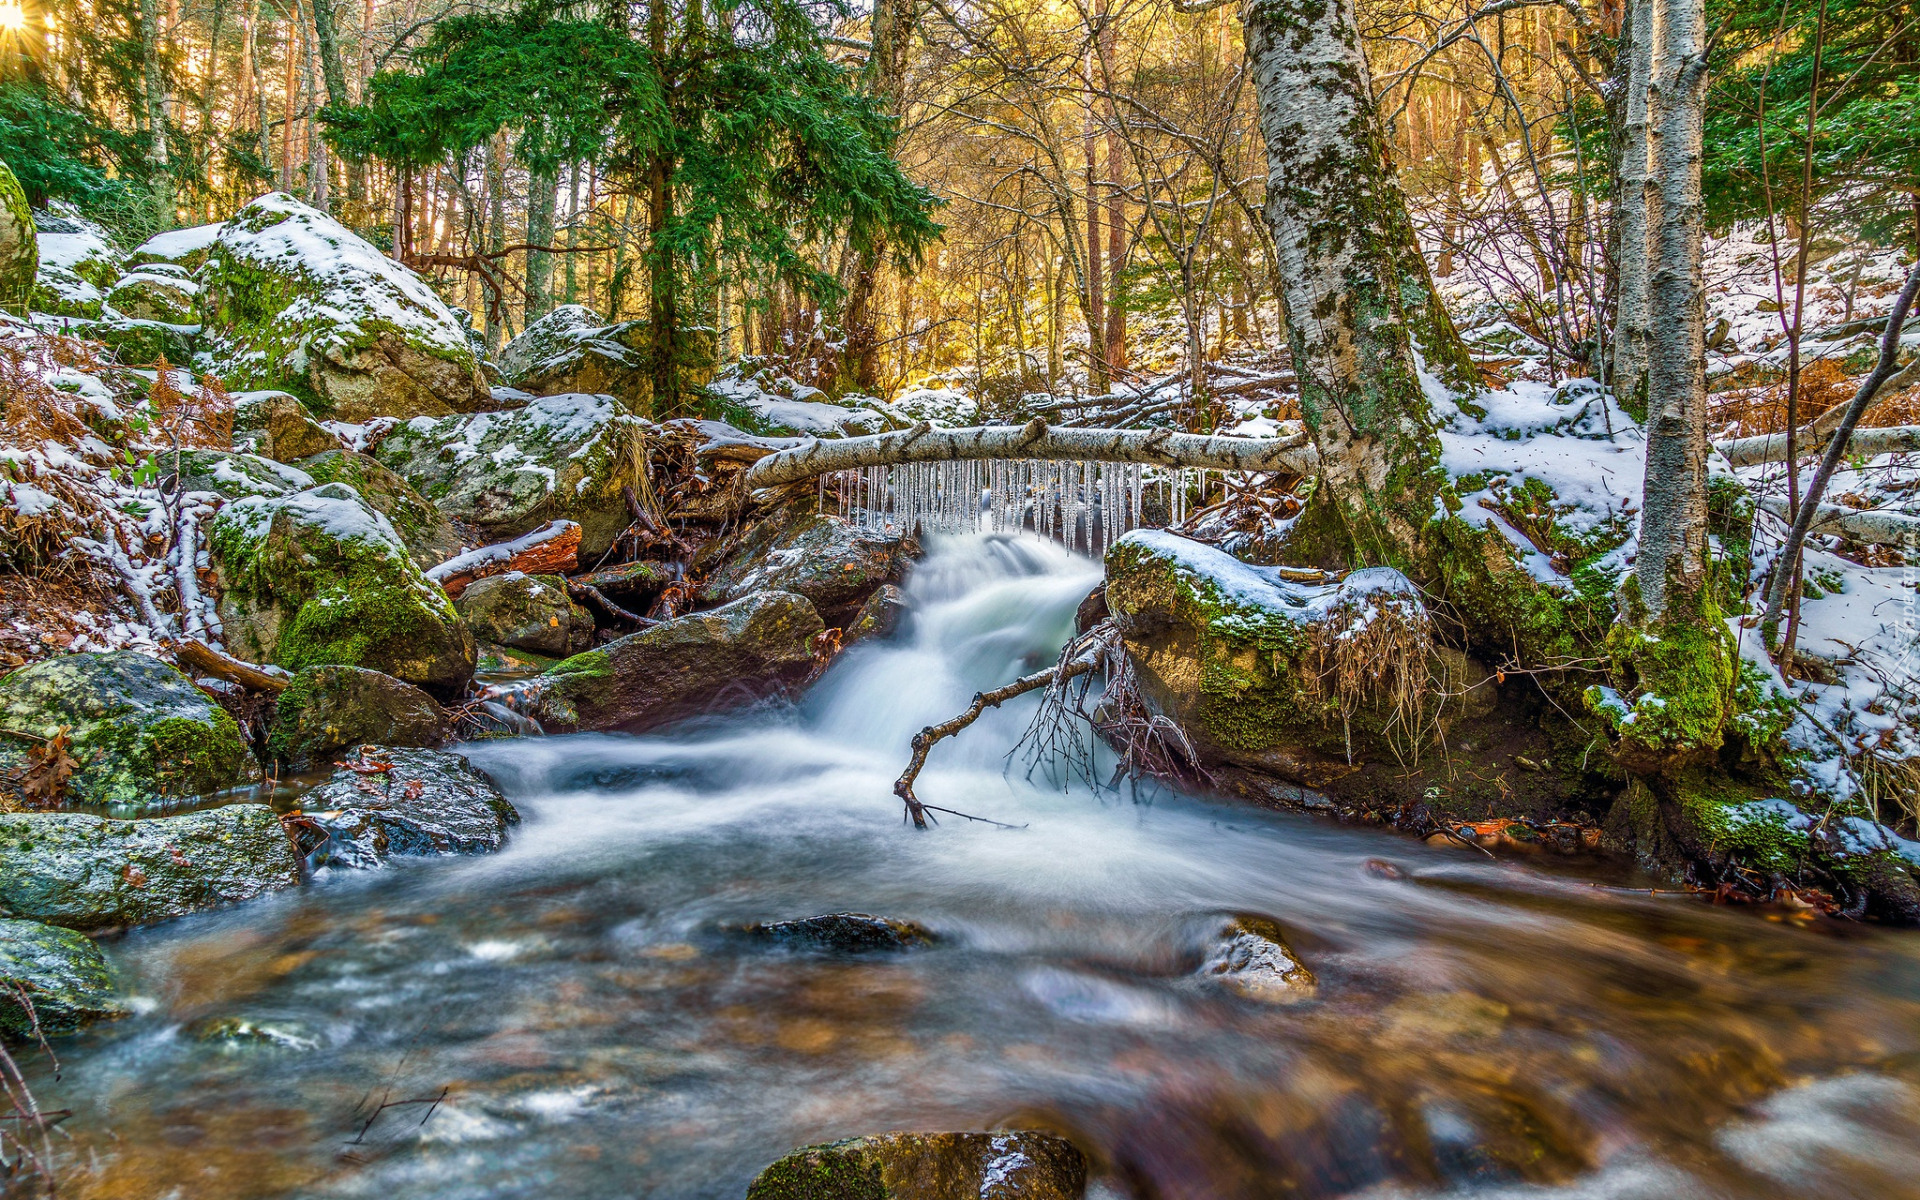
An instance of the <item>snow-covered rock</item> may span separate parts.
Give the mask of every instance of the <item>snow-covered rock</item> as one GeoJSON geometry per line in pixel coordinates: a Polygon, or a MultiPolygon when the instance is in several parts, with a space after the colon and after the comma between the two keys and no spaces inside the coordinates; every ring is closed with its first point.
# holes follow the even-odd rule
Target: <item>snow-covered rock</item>
{"type": "Polygon", "coordinates": [[[191,271],[197,270],[204,262],[224,227],[223,222],[173,230],[156,235],[134,249],[128,258],[134,267],[143,267],[155,264],[169,264],[191,271]]]}
{"type": "Polygon", "coordinates": [[[754,370],[752,360],[730,367],[707,385],[707,390],[720,400],[723,412],[728,410],[763,434],[774,436],[808,436],[829,437],[854,436],[883,432],[891,425],[886,416],[872,409],[851,407],[824,402],[825,393],[769,369],[754,370]]]}
{"type": "Polygon", "coordinates": [[[107,306],[122,316],[134,320],[145,320],[177,325],[198,325],[200,287],[189,279],[172,271],[135,270],[115,282],[106,297],[107,306]]]}
{"type": "Polygon", "coordinates": [[[123,273],[124,255],[115,248],[104,230],[71,211],[55,211],[38,215],[38,269],[30,305],[33,311],[71,318],[98,318],[102,313],[106,289],[123,273]]]}
{"type": "Polygon", "coordinates": [[[200,272],[209,369],[235,388],[284,388],[304,394],[324,415],[351,422],[378,416],[438,416],[485,407],[490,399],[477,359],[458,320],[424,280],[324,214],[281,192],[255,199],[223,225],[200,272]]]}
{"type": "Polygon", "coordinates": [[[578,392],[608,394],[620,399],[632,413],[650,416],[652,388],[647,359],[648,327],[644,321],[609,324],[585,305],[562,305],[533,323],[504,347],[497,362],[508,385],[538,396],[578,392]]]}

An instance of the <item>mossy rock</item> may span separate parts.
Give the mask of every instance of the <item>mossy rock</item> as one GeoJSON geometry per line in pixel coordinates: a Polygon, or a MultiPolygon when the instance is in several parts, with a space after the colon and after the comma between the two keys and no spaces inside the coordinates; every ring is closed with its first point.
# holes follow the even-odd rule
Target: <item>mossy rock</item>
{"type": "Polygon", "coordinates": [[[324,833],[324,840],[309,851],[316,866],[373,867],[392,856],[471,854],[498,852],[520,815],[489,778],[458,753],[424,749],[372,746],[365,748],[362,761],[386,765],[384,771],[342,770],[302,798],[302,810],[314,829],[324,833]]]}
{"type": "Polygon", "coordinates": [[[282,463],[290,463],[341,448],[339,438],[317,422],[298,398],[285,391],[246,392],[235,398],[233,436],[235,446],[282,463]]]}
{"type": "Polygon", "coordinates": [[[790,1153],[761,1172],[749,1187],[746,1200],[980,1200],[1079,1200],[1085,1193],[1089,1164],[1080,1150],[1064,1138],[1034,1130],[991,1133],[887,1133],[808,1147],[790,1153]]]}
{"type": "Polygon", "coordinates": [[[570,519],[582,525],[581,557],[589,561],[602,555],[631,521],[621,489],[639,486],[645,469],[645,438],[652,427],[607,396],[570,394],[537,398],[517,410],[438,419],[419,418],[398,426],[380,442],[373,456],[400,475],[449,517],[478,527],[489,540],[507,540],[556,519],[570,519]]]}
{"type": "Polygon", "coordinates": [[[123,274],[124,256],[114,246],[104,230],[74,214],[44,214],[38,216],[38,267],[29,305],[36,312],[77,319],[97,319],[102,316],[106,289],[123,274]]]}
{"type": "Polygon", "coordinates": [[[462,544],[460,535],[445,515],[396,473],[371,457],[336,446],[314,456],[299,459],[296,466],[319,484],[342,483],[352,487],[369,506],[387,518],[408,549],[417,565],[424,570],[442,563],[460,551],[462,544]]]}
{"type": "Polygon", "coordinates": [[[125,318],[196,327],[199,323],[199,287],[190,280],[159,272],[135,271],[116,282],[106,297],[107,306],[125,318]]]}
{"type": "Polygon", "coordinates": [[[337,754],[363,744],[435,748],[451,740],[452,732],[446,714],[432,697],[417,687],[378,672],[355,666],[325,665],[303,669],[278,698],[268,748],[275,760],[297,770],[332,761],[337,754]]]}
{"type": "Polygon", "coordinates": [[[39,266],[38,233],[24,191],[13,173],[4,161],[0,161],[0,308],[22,318],[27,314],[39,266]]]}
{"type": "Polygon", "coordinates": [[[550,577],[529,576],[516,571],[480,579],[468,586],[456,602],[456,607],[476,637],[483,641],[551,656],[564,656],[573,651],[586,649],[595,625],[590,615],[570,600],[565,590],[550,577]]]}
{"type": "Polygon", "coordinates": [[[60,656],[29,665],[0,680],[0,781],[0,789],[18,789],[15,773],[29,764],[31,753],[66,727],[75,768],[62,793],[65,801],[137,806],[162,798],[202,794],[233,786],[253,767],[236,721],[173,667],[138,651],[111,651],[60,656]]]}
{"type": "Polygon", "coordinates": [[[0,919],[0,1039],[30,1040],[37,1034],[56,1036],[72,1033],[88,1024],[125,1015],[128,1009],[117,997],[111,972],[99,948],[84,934],[35,921],[0,919]]]}
{"type": "Polygon", "coordinates": [[[825,616],[850,618],[882,584],[899,581],[904,569],[899,540],[876,535],[837,516],[815,512],[812,500],[778,511],[749,528],[711,568],[700,598],[705,603],[727,603],[759,590],[789,591],[807,597],[825,616]]]}
{"type": "Polygon", "coordinates": [[[685,717],[779,693],[806,676],[813,662],[812,640],[825,628],[812,604],[794,593],[759,592],[718,609],[672,620],[563,661],[535,681],[537,716],[549,730],[645,730],[685,717]]]}
{"type": "Polygon", "coordinates": [[[163,359],[173,366],[193,361],[196,348],[196,326],[184,326],[107,315],[95,320],[74,320],[66,323],[63,331],[71,336],[97,341],[108,347],[121,365],[143,367],[152,366],[163,359]]]}
{"type": "Polygon", "coordinates": [[[457,319],[424,280],[327,216],[282,192],[254,199],[225,223],[199,271],[210,370],[236,389],[276,388],[296,392],[326,417],[361,422],[373,416],[438,416],[483,408],[492,400],[476,358],[457,319]]]}
{"type": "Polygon", "coordinates": [[[195,449],[154,453],[150,459],[163,485],[171,486],[177,479],[181,491],[211,493],[228,500],[261,496],[283,496],[315,486],[316,481],[304,471],[252,453],[195,449]]]}
{"type": "Polygon", "coordinates": [[[245,900],[300,884],[300,863],[275,811],[262,804],[234,804],[175,816],[140,820],[117,820],[76,813],[0,813],[0,915],[23,917],[84,931],[144,924],[245,900]]]}
{"type": "Polygon", "coordinates": [[[559,306],[533,323],[503,348],[498,360],[506,384],[538,396],[569,393],[600,393],[615,396],[632,412],[643,417],[652,416],[652,382],[644,321],[610,325],[589,308],[577,304],[559,306]]]}
{"type": "Polygon", "coordinates": [[[221,584],[219,611],[230,647],[244,659],[276,664],[292,671],[328,664],[364,666],[437,692],[457,694],[471,677],[476,647],[442,588],[425,579],[391,522],[365,504],[352,486],[334,482],[288,495],[249,497],[225,505],[209,528],[210,555],[221,584]]]}
{"type": "Polygon", "coordinates": [[[128,256],[129,263],[137,268],[158,265],[174,266],[188,272],[197,271],[206,261],[224,227],[222,223],[204,225],[171,230],[154,236],[135,248],[128,256]]]}
{"type": "Polygon", "coordinates": [[[910,611],[904,592],[900,587],[890,583],[881,585],[867,599],[845,627],[843,644],[848,645],[871,638],[885,639],[892,636],[901,627],[910,611]]]}

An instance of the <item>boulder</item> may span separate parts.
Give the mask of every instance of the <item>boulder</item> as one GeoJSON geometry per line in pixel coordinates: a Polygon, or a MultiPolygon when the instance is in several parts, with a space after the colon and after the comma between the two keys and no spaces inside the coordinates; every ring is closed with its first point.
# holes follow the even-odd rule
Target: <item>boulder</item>
{"type": "Polygon", "coordinates": [[[490,542],[512,539],[555,519],[570,519],[582,525],[581,557],[588,560],[602,556],[631,520],[620,489],[638,483],[645,470],[645,436],[652,427],[604,395],[569,394],[536,398],[517,410],[432,420],[421,417],[396,427],[381,441],[373,454],[452,518],[478,527],[490,542]]]}
{"type": "Polygon", "coordinates": [[[207,530],[212,561],[220,583],[219,612],[231,650],[248,661],[273,663],[293,671],[324,664],[362,665],[423,687],[456,694],[472,676],[476,646],[443,590],[425,578],[389,520],[366,505],[352,486],[332,482],[282,496],[255,496],[232,501],[221,510],[207,530]]]}
{"type": "Polygon", "coordinates": [[[874,951],[903,950],[932,944],[937,939],[931,931],[918,923],[854,912],[841,912],[775,922],[760,923],[746,927],[745,933],[793,947],[858,953],[874,951]]]}
{"type": "Polygon", "coordinates": [[[869,638],[888,638],[899,629],[909,610],[904,591],[899,587],[891,583],[880,585],[846,625],[843,646],[869,638]]]}
{"type": "Polygon", "coordinates": [[[74,767],[58,795],[63,801],[137,806],[159,798],[198,795],[234,785],[253,767],[236,721],[173,666],[132,650],[63,655],[26,666],[0,680],[0,808],[10,798],[37,806],[47,798],[26,795],[49,742],[64,730],[74,767]]]}
{"type": "Polygon", "coordinates": [[[758,360],[750,360],[730,367],[706,386],[709,393],[718,399],[722,413],[763,435],[832,437],[855,436],[884,432],[891,424],[885,414],[870,408],[853,408],[826,402],[826,393],[817,388],[802,384],[770,367],[755,368],[758,360]]]}
{"type": "Polygon", "coordinates": [[[163,360],[174,365],[193,361],[196,350],[197,327],[156,321],[135,319],[108,313],[96,320],[63,322],[63,331],[73,336],[98,341],[111,349],[119,363],[128,366],[151,366],[163,360]]]}
{"type": "Polygon", "coordinates": [[[46,215],[39,217],[38,268],[31,299],[31,308],[37,312],[77,319],[96,319],[102,316],[106,290],[123,272],[124,257],[114,246],[104,230],[76,214],[46,215]]]}
{"type": "Polygon", "coordinates": [[[474,635],[483,641],[551,656],[564,656],[575,650],[585,650],[590,643],[594,623],[590,614],[571,602],[563,585],[554,577],[531,576],[516,571],[480,579],[469,585],[454,603],[474,635]]]}
{"type": "Polygon", "coordinates": [[[1399,706],[1422,702],[1429,676],[1431,643],[1429,620],[1414,585],[1391,567],[1353,571],[1340,584],[1311,586],[1289,582],[1278,568],[1251,566],[1220,550],[1164,531],[1136,529],[1120,538],[1107,555],[1107,606],[1135,668],[1139,698],[1153,711],[1177,721],[1206,765],[1248,768],[1308,787],[1321,787],[1357,769],[1355,764],[1392,753],[1385,735],[1401,721],[1416,718],[1399,706]]]}
{"type": "Polygon", "coordinates": [[[129,320],[144,320],[182,326],[199,326],[199,286],[190,280],[169,272],[136,270],[119,279],[107,293],[106,304],[111,309],[129,320]]]}
{"type": "Polygon", "coordinates": [[[135,248],[127,258],[132,266],[170,265],[188,272],[197,271],[205,262],[224,228],[222,222],[173,230],[156,235],[135,248]]]}
{"type": "Polygon", "coordinates": [[[0,1038],[30,1040],[38,1033],[51,1036],[71,1033],[92,1022],[126,1015],[128,1009],[116,996],[112,977],[104,956],[91,939],[80,933],[34,921],[0,919],[0,1038]]]}
{"type": "Polygon", "coordinates": [[[1313,974],[1292,951],[1278,922],[1255,914],[1235,914],[1224,918],[1212,933],[1207,957],[1200,969],[1200,978],[1228,989],[1244,997],[1269,1003],[1288,1004],[1314,997],[1318,984],[1313,974]]]}
{"type": "Polygon", "coordinates": [[[235,397],[233,434],[235,446],[282,463],[289,463],[340,448],[340,439],[317,422],[302,403],[290,393],[268,390],[244,393],[235,397]]]}
{"type": "Polygon", "coordinates": [[[361,868],[376,866],[390,856],[490,853],[503,847],[508,827],[519,821],[519,815],[490,779],[459,754],[434,750],[368,746],[352,769],[343,768],[302,798],[302,819],[308,835],[319,835],[309,853],[314,864],[361,868]]]}
{"type": "Polygon", "coordinates": [[[612,395],[638,416],[652,416],[652,383],[648,358],[648,326],[644,321],[609,324],[585,305],[561,305],[531,324],[501,350],[498,360],[506,384],[538,396],[569,393],[595,393],[612,395]]]}
{"type": "Polygon", "coordinates": [[[478,361],[457,319],[424,280],[321,212],[282,192],[254,199],[224,224],[199,272],[210,370],[235,388],[282,388],[302,394],[326,417],[360,422],[379,415],[406,418],[478,410],[491,401],[478,361]]]}
{"type": "Polygon", "coordinates": [[[39,265],[39,239],[32,212],[20,183],[4,161],[0,161],[0,309],[21,317],[27,315],[39,265]]]}
{"type": "Polygon", "coordinates": [[[726,603],[761,590],[787,591],[807,597],[831,624],[841,625],[884,583],[898,581],[906,562],[900,556],[901,542],[858,527],[837,516],[817,513],[811,499],[783,509],[748,528],[738,541],[723,549],[721,559],[711,570],[699,598],[705,603],[726,603]]]}
{"type": "Polygon", "coordinates": [[[1085,1193],[1089,1164],[1080,1150],[1063,1138],[1036,1130],[989,1133],[887,1133],[798,1149],[766,1168],[749,1186],[746,1200],[1079,1200],[1085,1193]]]}
{"type": "Polygon", "coordinates": [[[234,804],[175,816],[138,820],[118,820],[77,813],[0,813],[0,915],[28,918],[83,931],[149,923],[252,898],[300,883],[300,865],[278,815],[265,804],[234,804]]]}
{"type": "Polygon", "coordinates": [[[325,665],[303,669],[278,697],[268,747],[275,760],[298,770],[330,762],[339,752],[364,744],[410,747],[437,747],[452,739],[452,731],[445,713],[433,698],[417,687],[379,672],[353,666],[325,665]]]}
{"type": "Polygon", "coordinates": [[[645,730],[687,716],[777,692],[807,676],[813,661],[812,639],[825,627],[807,599],[789,592],[765,591],[713,610],[672,620],[563,661],[532,683],[535,716],[550,730],[645,730]]]}
{"type": "Polygon", "coordinates": [[[338,447],[337,441],[332,447],[314,456],[298,459],[297,467],[319,484],[339,483],[352,487],[369,507],[387,518],[408,549],[415,563],[424,570],[444,562],[462,549],[461,537],[447,517],[400,476],[371,457],[338,447]]]}
{"type": "Polygon", "coordinates": [[[315,479],[301,470],[252,453],[197,450],[182,450],[177,456],[171,451],[156,453],[152,460],[159,469],[163,486],[172,487],[176,465],[178,469],[177,481],[182,491],[212,493],[228,500],[257,496],[283,496],[315,486],[315,479]]]}

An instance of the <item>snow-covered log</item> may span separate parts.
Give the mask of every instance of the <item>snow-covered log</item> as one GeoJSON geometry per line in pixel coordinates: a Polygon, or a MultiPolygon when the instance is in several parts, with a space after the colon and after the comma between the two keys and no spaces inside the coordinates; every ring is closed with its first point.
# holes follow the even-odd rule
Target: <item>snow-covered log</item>
{"type": "Polygon", "coordinates": [[[556,520],[513,540],[480,547],[456,556],[426,571],[426,578],[442,586],[450,597],[458,598],[467,586],[483,577],[514,571],[529,573],[560,573],[575,569],[582,534],[580,525],[574,521],[556,520]]]}
{"type": "MultiPolygon", "coordinates": [[[[1848,453],[1864,456],[1920,451],[1920,426],[1897,426],[1893,427],[1856,429],[1847,448],[1848,453]]],[[[1770,462],[1784,461],[1786,457],[1786,434],[1777,433],[1730,440],[1716,444],[1716,449],[1736,468],[1770,462]]],[[[1831,430],[1808,430],[1802,434],[1797,449],[1803,460],[1813,460],[1823,453],[1831,430]]]]}
{"type": "MultiPolygon", "coordinates": [[[[1855,510],[1839,505],[1821,504],[1809,529],[1817,534],[1838,534],[1858,543],[1901,546],[1909,548],[1920,547],[1920,516],[1886,510],[1855,510]]],[[[1760,500],[1760,507],[1784,520],[1788,519],[1788,507],[1784,498],[1766,497],[1760,500]]]]}
{"type": "Polygon", "coordinates": [[[1051,427],[1038,417],[1024,425],[935,429],[923,422],[908,430],[861,437],[809,442],[762,457],[744,475],[748,488],[777,487],[836,471],[918,462],[1007,459],[1121,462],[1216,470],[1309,473],[1315,469],[1316,454],[1304,437],[1269,439],[1178,433],[1166,430],[1112,430],[1051,427]]]}

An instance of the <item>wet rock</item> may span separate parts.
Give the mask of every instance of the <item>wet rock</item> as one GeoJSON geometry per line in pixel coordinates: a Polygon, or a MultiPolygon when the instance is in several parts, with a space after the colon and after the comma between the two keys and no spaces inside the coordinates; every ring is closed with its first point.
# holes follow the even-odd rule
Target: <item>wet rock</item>
{"type": "Polygon", "coordinates": [[[351,486],[367,505],[386,517],[407,547],[415,563],[424,570],[437,565],[458,553],[463,545],[459,534],[447,517],[400,476],[368,455],[340,448],[337,443],[319,454],[299,459],[297,466],[318,484],[341,483],[351,486]]]}
{"type": "Polygon", "coordinates": [[[777,692],[805,677],[814,661],[810,641],[825,628],[818,613],[805,598],[788,592],[764,590],[714,610],[672,620],[563,661],[533,683],[536,716],[550,730],[644,730],[688,715],[734,706],[777,692]]]}
{"type": "Polygon", "coordinates": [[[269,662],[294,671],[327,663],[364,666],[420,686],[456,693],[472,677],[475,644],[443,590],[425,578],[390,522],[365,504],[351,486],[333,482],[284,496],[243,498],[225,505],[208,529],[211,558],[220,582],[219,612],[231,650],[248,661],[269,662]]]}
{"type": "Polygon", "coordinates": [[[251,201],[223,225],[199,273],[210,369],[235,389],[278,388],[300,391],[327,417],[354,422],[381,415],[405,418],[479,410],[491,400],[476,357],[458,321],[425,281],[326,215],[283,193],[273,193],[251,201]]]}
{"type": "Polygon", "coordinates": [[[572,603],[563,587],[556,585],[552,577],[528,576],[517,571],[476,580],[465,589],[455,605],[475,636],[485,641],[549,656],[565,656],[570,650],[585,649],[595,626],[590,614],[572,603]]]}
{"type": "Polygon", "coordinates": [[[602,555],[631,520],[620,489],[636,484],[644,471],[644,437],[651,427],[606,395],[569,394],[540,397],[515,410],[436,420],[416,419],[394,429],[377,446],[374,457],[404,478],[447,516],[477,527],[489,541],[508,540],[555,519],[570,519],[582,525],[581,557],[589,561],[602,555]]]}
{"type": "Polygon", "coordinates": [[[269,390],[248,393],[236,398],[234,410],[234,443],[236,447],[287,464],[328,451],[341,449],[339,439],[313,419],[306,406],[289,393],[269,390]]]}
{"type": "Polygon", "coordinates": [[[1272,1003],[1291,1003],[1312,998],[1318,989],[1315,977],[1290,948],[1280,925],[1272,919],[1252,914],[1236,914],[1226,918],[1214,931],[1207,959],[1200,968],[1200,977],[1251,999],[1272,1003]]]}
{"type": "Polygon", "coordinates": [[[197,1042],[218,1044],[235,1048],[256,1047],[306,1051],[319,1048],[321,1039],[305,1026],[294,1022],[259,1020],[234,1016],[203,1018],[191,1023],[182,1032],[197,1042]]]}
{"type": "Polygon", "coordinates": [[[1085,1194],[1088,1167],[1085,1156],[1070,1141],[1034,1130],[995,1133],[887,1133],[798,1149],[766,1168],[749,1186],[747,1200],[1077,1200],[1085,1194]]]}
{"type": "Polygon", "coordinates": [[[92,1022],[126,1015],[127,1010],[117,997],[108,965],[97,946],[82,933],[34,921],[0,919],[0,1038],[30,1039],[36,1032],[50,1036],[71,1033],[92,1022]],[[24,993],[32,1012],[18,995],[24,993]]]}
{"type": "Polygon", "coordinates": [[[269,748],[275,759],[297,770],[332,761],[340,752],[362,744],[410,747],[438,747],[451,740],[452,732],[445,713],[427,692],[377,671],[347,665],[325,665],[302,670],[278,699],[269,748]]]}
{"type": "Polygon", "coordinates": [[[633,414],[652,416],[648,329],[646,322],[609,324],[585,305],[561,305],[530,325],[504,347],[498,359],[505,383],[536,395],[571,393],[599,393],[617,397],[633,414]]]}
{"type": "Polygon", "coordinates": [[[724,603],[761,590],[788,591],[808,598],[824,616],[850,616],[883,583],[896,582],[901,542],[858,528],[840,517],[814,512],[811,499],[770,516],[749,529],[712,568],[700,598],[706,603],[724,603]]]}
{"type": "Polygon", "coordinates": [[[843,645],[869,638],[888,638],[899,629],[909,610],[903,590],[894,584],[882,584],[867,600],[847,625],[843,645]]]}
{"type": "Polygon", "coordinates": [[[65,729],[74,770],[53,799],[136,806],[158,798],[196,795],[232,786],[252,767],[236,721],[173,666],[132,650],[63,655],[21,668],[0,681],[0,807],[43,806],[50,796],[30,794],[36,777],[44,777],[48,741],[65,729]]]}
{"type": "Polygon", "coordinates": [[[176,816],[137,820],[116,820],[75,813],[0,813],[0,914],[30,918],[75,929],[93,930],[152,922],[252,898],[300,883],[299,862],[275,812],[263,804],[235,804],[176,816]]]}
{"type": "Polygon", "coordinates": [[[195,326],[199,324],[198,306],[199,286],[183,275],[157,270],[136,270],[118,280],[105,297],[107,306],[129,320],[142,320],[180,326],[195,326]]]}
{"type": "Polygon", "coordinates": [[[1075,629],[1077,634],[1082,634],[1109,617],[1105,586],[1103,585],[1091,591],[1076,608],[1075,629]]]}
{"type": "Polygon", "coordinates": [[[518,822],[520,816],[490,779],[461,755],[444,751],[371,746],[363,749],[360,764],[389,764],[388,770],[342,769],[302,798],[303,819],[310,827],[302,833],[320,835],[308,852],[315,866],[372,867],[395,855],[485,854],[501,849],[509,826],[518,822]]]}
{"type": "Polygon", "coordinates": [[[0,308],[19,317],[26,317],[39,266],[39,235],[23,189],[7,164],[0,160],[0,308]]]}
{"type": "Polygon", "coordinates": [[[933,944],[936,939],[931,931],[918,923],[855,912],[842,912],[747,926],[745,933],[795,947],[850,952],[900,950],[933,944]]]}

